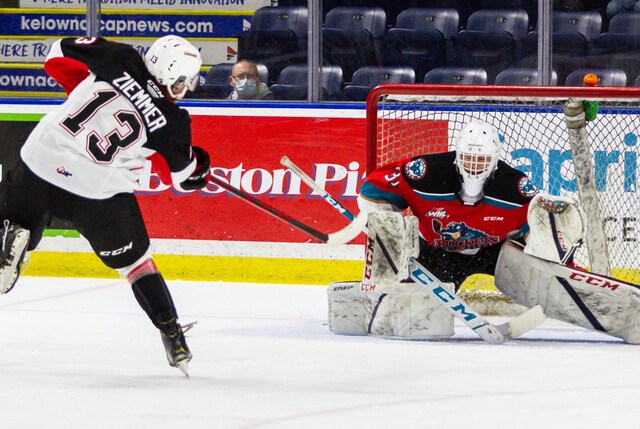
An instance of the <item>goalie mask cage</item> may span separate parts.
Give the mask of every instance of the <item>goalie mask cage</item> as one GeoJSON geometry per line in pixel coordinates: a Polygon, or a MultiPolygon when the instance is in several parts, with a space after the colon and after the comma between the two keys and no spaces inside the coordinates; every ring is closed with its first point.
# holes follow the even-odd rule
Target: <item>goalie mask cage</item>
{"type": "MultiPolygon", "coordinates": [[[[636,284],[640,284],[639,231],[640,197],[637,192],[638,168],[638,134],[640,130],[640,87],[565,87],[442,85],[381,85],[370,92],[367,102],[367,172],[390,162],[407,159],[417,155],[454,150],[457,137],[464,124],[474,120],[486,121],[497,129],[502,141],[501,159],[526,173],[537,188],[555,195],[570,196],[580,201],[587,215],[587,243],[577,250],[575,264],[636,284]],[[598,110],[595,119],[585,122],[584,107],[589,112],[595,101],[598,110]]],[[[518,308],[494,288],[492,276],[476,275],[467,280],[461,289],[462,297],[472,302],[485,314],[503,314],[517,312],[518,308]]]]}

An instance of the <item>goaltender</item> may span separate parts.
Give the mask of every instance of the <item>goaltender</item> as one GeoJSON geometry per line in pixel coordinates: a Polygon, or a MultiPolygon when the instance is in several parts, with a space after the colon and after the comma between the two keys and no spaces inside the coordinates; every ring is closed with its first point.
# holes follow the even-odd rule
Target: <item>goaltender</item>
{"type": "Polygon", "coordinates": [[[583,213],[574,199],[548,195],[538,191],[526,175],[500,159],[501,137],[493,126],[480,120],[465,125],[457,135],[455,151],[420,156],[383,166],[370,173],[361,188],[358,200],[360,209],[369,213],[365,268],[361,282],[338,282],[329,286],[329,323],[334,333],[418,339],[446,338],[453,335],[453,315],[423,287],[409,280],[410,257],[414,257],[454,293],[470,275],[481,273],[492,275],[499,290],[520,304],[530,307],[540,304],[548,316],[620,337],[630,342],[640,342],[640,334],[622,320],[613,321],[605,307],[618,297],[610,297],[610,291],[575,280],[587,272],[568,267],[584,235],[583,213]],[[599,294],[599,301],[590,308],[579,298],[584,289],[587,295],[599,294]],[[569,280],[548,274],[553,268],[569,280]]]}

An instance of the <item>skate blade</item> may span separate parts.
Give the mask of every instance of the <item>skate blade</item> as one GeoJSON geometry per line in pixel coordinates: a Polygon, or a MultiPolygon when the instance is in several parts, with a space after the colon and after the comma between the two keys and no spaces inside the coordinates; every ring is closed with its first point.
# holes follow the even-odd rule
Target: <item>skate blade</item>
{"type": "Polygon", "coordinates": [[[177,363],[176,365],[183,373],[187,378],[189,378],[188,367],[188,359],[187,361],[186,359],[182,361],[177,363]]]}

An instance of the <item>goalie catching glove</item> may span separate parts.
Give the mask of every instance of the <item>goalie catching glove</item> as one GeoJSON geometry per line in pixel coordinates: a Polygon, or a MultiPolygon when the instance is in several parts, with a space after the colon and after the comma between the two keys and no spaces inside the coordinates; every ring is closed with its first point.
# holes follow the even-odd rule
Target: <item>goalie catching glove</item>
{"type": "Polygon", "coordinates": [[[209,182],[211,174],[210,173],[210,158],[208,153],[203,148],[196,146],[192,146],[192,150],[197,163],[194,171],[191,176],[181,183],[180,186],[185,190],[196,190],[204,188],[209,182]]]}
{"type": "Polygon", "coordinates": [[[579,203],[571,198],[551,195],[540,191],[530,202],[528,213],[528,222],[530,230],[524,252],[537,257],[566,265],[572,262],[573,255],[582,242],[585,232],[584,213],[579,203]]]}

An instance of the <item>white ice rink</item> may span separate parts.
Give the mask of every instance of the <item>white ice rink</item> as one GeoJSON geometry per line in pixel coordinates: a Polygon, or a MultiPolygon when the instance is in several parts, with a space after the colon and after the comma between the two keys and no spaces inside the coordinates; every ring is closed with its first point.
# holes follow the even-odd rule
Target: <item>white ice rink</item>
{"type": "Polygon", "coordinates": [[[1,354],[0,361],[0,428],[105,429],[206,429],[471,428],[640,428],[640,346],[626,345],[615,339],[549,320],[523,338],[497,347],[484,343],[463,325],[456,327],[456,338],[445,342],[413,342],[360,337],[341,337],[330,334],[326,325],[325,287],[179,282],[169,282],[183,322],[199,321],[188,337],[193,354],[189,379],[167,364],[160,338],[135,301],[128,285],[124,281],[24,277],[10,294],[0,297],[1,354]]]}

